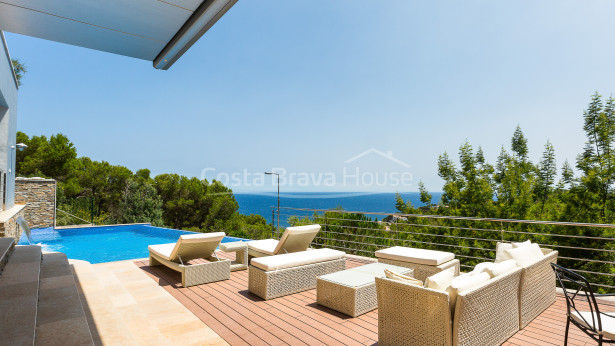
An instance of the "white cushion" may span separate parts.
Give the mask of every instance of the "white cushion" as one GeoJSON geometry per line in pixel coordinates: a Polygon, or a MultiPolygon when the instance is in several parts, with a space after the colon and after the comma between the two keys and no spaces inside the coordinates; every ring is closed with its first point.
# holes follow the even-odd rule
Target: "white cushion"
{"type": "Polygon", "coordinates": [[[508,256],[517,261],[517,266],[524,267],[530,265],[545,257],[538,244],[530,244],[532,245],[522,247],[504,250],[504,251],[508,256]]]}
{"type": "Polygon", "coordinates": [[[251,259],[250,264],[265,271],[269,271],[288,268],[317,263],[339,259],[345,256],[345,252],[329,249],[314,249],[316,250],[298,252],[271,256],[251,259]]]}
{"type": "Polygon", "coordinates": [[[410,284],[422,287],[423,286],[423,282],[422,281],[412,277],[399,274],[389,270],[390,269],[385,269],[384,272],[386,277],[390,279],[401,281],[410,284]]]}
{"type": "Polygon", "coordinates": [[[446,292],[451,284],[455,274],[455,267],[449,268],[431,276],[425,279],[424,287],[428,288],[444,292],[446,292]]]}
{"type": "Polygon", "coordinates": [[[488,268],[490,268],[497,264],[496,263],[490,262],[484,262],[476,264],[474,268],[469,274],[474,275],[479,274],[483,272],[488,268]]]}
{"type": "Polygon", "coordinates": [[[179,238],[183,244],[184,243],[199,242],[206,239],[211,240],[221,240],[225,237],[225,233],[223,232],[210,232],[212,233],[193,234],[185,235],[181,235],[179,238]]]}
{"type": "MultiPolygon", "coordinates": [[[[606,316],[602,313],[600,314],[603,336],[608,339],[615,340],[615,312],[604,312],[610,316],[606,316]]],[[[595,319],[595,327],[598,328],[598,325],[595,313],[594,311],[594,320],[592,320],[592,312],[586,311],[581,311],[578,313],[575,311],[571,312],[571,316],[574,320],[587,327],[592,329],[594,328],[593,324],[595,319]]]]}
{"type": "Polygon", "coordinates": [[[526,240],[525,242],[513,242],[512,245],[513,248],[517,248],[531,245],[532,244],[530,240],[526,240]]]}
{"type": "Polygon", "coordinates": [[[453,310],[455,305],[458,294],[468,291],[479,286],[490,279],[489,274],[483,272],[475,275],[462,275],[457,277],[453,279],[450,286],[448,290],[450,302],[451,310],[453,310]]]}
{"type": "Polygon", "coordinates": [[[149,250],[164,258],[169,258],[176,244],[174,243],[167,243],[169,244],[149,245],[148,248],[149,250]]]}
{"type": "Polygon", "coordinates": [[[419,264],[436,266],[454,259],[456,256],[452,253],[432,250],[411,248],[397,246],[381,250],[375,252],[376,257],[387,259],[419,264]]]}
{"type": "Polygon", "coordinates": [[[509,255],[505,253],[505,250],[511,249],[513,248],[511,243],[498,243],[496,247],[496,254],[495,263],[497,263],[512,259],[509,255]]]}
{"type": "Polygon", "coordinates": [[[495,263],[497,263],[512,259],[506,252],[505,254],[505,250],[527,246],[531,244],[530,240],[528,240],[524,242],[510,243],[498,243],[496,246],[496,256],[495,263]]]}
{"type": "Polygon", "coordinates": [[[512,259],[510,260],[509,260],[497,263],[493,263],[493,265],[486,267],[483,272],[487,273],[491,278],[493,278],[506,273],[516,268],[517,264],[516,260],[512,259]]]}
{"type": "Polygon", "coordinates": [[[273,255],[277,245],[278,245],[278,241],[274,239],[264,239],[260,240],[256,240],[247,242],[249,248],[266,254],[273,255]]]}

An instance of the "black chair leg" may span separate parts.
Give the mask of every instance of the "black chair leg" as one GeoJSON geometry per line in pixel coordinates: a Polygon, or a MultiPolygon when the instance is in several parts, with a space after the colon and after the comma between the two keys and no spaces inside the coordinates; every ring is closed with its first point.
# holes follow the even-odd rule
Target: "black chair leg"
{"type": "Polygon", "coordinates": [[[567,319],[567,323],[566,326],[565,335],[564,346],[567,346],[568,338],[570,323],[570,318],[568,315],[567,319]]]}

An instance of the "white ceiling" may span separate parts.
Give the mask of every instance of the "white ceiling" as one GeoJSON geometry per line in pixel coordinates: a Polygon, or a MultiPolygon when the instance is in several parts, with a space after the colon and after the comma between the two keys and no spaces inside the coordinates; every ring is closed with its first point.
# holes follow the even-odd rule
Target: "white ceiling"
{"type": "Polygon", "coordinates": [[[36,37],[117,54],[153,61],[201,4],[203,0],[34,0],[0,0],[0,30],[36,37]]]}

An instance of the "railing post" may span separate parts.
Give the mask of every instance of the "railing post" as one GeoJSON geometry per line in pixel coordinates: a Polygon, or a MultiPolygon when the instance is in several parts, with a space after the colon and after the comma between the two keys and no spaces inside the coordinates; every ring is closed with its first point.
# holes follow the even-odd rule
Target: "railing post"
{"type": "Polygon", "coordinates": [[[271,237],[274,238],[275,236],[275,210],[276,209],[272,208],[272,227],[271,232],[272,230],[271,237]]]}
{"type": "Polygon", "coordinates": [[[396,238],[395,245],[398,246],[399,244],[399,231],[398,218],[395,218],[396,230],[396,238]]]}
{"type": "Polygon", "coordinates": [[[323,245],[327,245],[328,240],[327,225],[328,221],[327,218],[327,214],[325,210],[324,217],[324,227],[325,239],[323,243],[323,245]]]}
{"type": "Polygon", "coordinates": [[[500,232],[501,236],[501,241],[503,244],[504,240],[504,235],[503,224],[504,223],[500,222],[501,228],[500,232]]]}

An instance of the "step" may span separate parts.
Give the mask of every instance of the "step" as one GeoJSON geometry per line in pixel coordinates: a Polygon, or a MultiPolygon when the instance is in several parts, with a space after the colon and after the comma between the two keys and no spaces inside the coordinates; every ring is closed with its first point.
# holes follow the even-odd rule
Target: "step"
{"type": "Polygon", "coordinates": [[[9,259],[9,258],[13,251],[15,246],[15,242],[14,238],[0,238],[0,274],[1,274],[9,259]]]}
{"type": "Polygon", "coordinates": [[[42,254],[40,246],[34,245],[27,246],[16,246],[0,278],[0,329],[1,343],[8,345],[33,345],[35,337],[35,324],[37,312],[39,281],[42,254]]]}
{"type": "Polygon", "coordinates": [[[44,253],[40,273],[39,299],[36,326],[36,334],[35,345],[93,345],[92,337],[69,262],[64,253],[44,253]]]}

